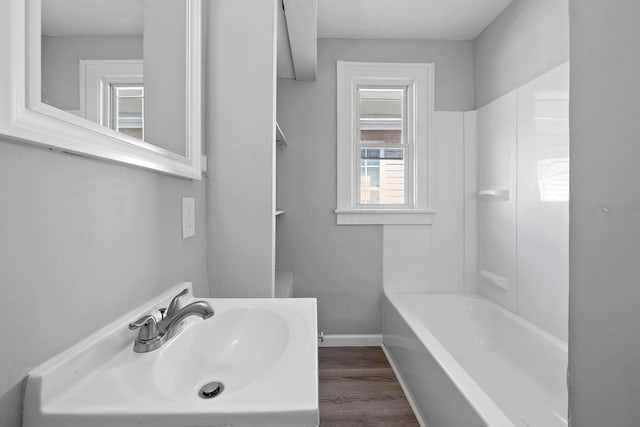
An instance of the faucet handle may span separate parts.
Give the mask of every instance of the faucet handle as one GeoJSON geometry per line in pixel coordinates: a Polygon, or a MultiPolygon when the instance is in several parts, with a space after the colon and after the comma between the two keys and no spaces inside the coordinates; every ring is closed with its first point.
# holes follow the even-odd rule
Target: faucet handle
{"type": "Polygon", "coordinates": [[[166,311],[166,316],[168,317],[170,316],[181,309],[182,305],[181,306],[180,298],[188,293],[188,288],[186,288],[182,291],[172,299],[166,311]]]}
{"type": "Polygon", "coordinates": [[[159,335],[159,329],[155,317],[151,315],[146,315],[128,325],[129,329],[134,330],[139,329],[138,341],[147,341],[156,339],[159,335]]]}

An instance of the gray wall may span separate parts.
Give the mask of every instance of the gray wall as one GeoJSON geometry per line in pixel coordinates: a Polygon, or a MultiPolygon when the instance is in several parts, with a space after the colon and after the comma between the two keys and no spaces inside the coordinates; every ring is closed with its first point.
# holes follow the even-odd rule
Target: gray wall
{"type": "Polygon", "coordinates": [[[569,60],[569,23],[568,0],[516,0],[489,25],[474,41],[475,63],[475,106],[478,108],[569,60]]]}
{"type": "Polygon", "coordinates": [[[0,355],[0,427],[20,427],[22,383],[28,371],[110,321],[181,280],[193,280],[196,295],[207,296],[204,184],[96,160],[54,152],[0,139],[0,181],[2,185],[0,201],[0,298],[0,335],[2,339],[0,355]],[[181,240],[181,199],[184,195],[196,197],[196,238],[181,240]]]}
{"type": "Polygon", "coordinates": [[[79,110],[79,59],[143,59],[143,38],[139,36],[42,36],[42,98],[44,102],[64,110],[79,110]]]}
{"type": "Polygon", "coordinates": [[[316,82],[299,82],[291,80],[278,80],[278,121],[289,142],[289,146],[277,154],[277,206],[288,211],[277,219],[276,266],[293,272],[295,296],[309,296],[318,298],[319,327],[327,334],[372,334],[381,332],[382,260],[382,226],[337,226],[334,211],[336,204],[336,60],[404,62],[434,62],[436,66],[436,110],[467,110],[473,108],[473,55],[471,42],[362,40],[342,39],[319,39],[318,44],[318,69],[316,82]]]}
{"type": "Polygon", "coordinates": [[[638,307],[640,303],[640,225],[638,213],[640,209],[640,145],[637,140],[640,133],[640,86],[638,78],[640,74],[640,5],[636,0],[571,0],[571,159],[569,371],[570,375],[570,416],[572,426],[587,427],[613,426],[620,427],[635,427],[640,421],[640,311],[638,307]]]}
{"type": "Polygon", "coordinates": [[[211,295],[218,297],[272,297],[274,284],[275,240],[275,112],[276,58],[275,45],[277,0],[219,0],[209,3],[209,35],[206,56],[208,61],[206,109],[208,117],[205,121],[209,158],[207,197],[209,271],[215,271],[210,283],[211,295]]]}

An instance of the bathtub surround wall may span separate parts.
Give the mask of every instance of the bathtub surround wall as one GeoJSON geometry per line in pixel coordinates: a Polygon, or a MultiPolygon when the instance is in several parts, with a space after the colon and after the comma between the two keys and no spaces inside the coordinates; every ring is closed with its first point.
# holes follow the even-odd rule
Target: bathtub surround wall
{"type": "Polygon", "coordinates": [[[475,107],[479,108],[569,60],[569,0],[515,0],[474,40],[475,71],[474,69],[475,107]]]}
{"type": "MultiPolygon", "coordinates": [[[[479,140],[479,167],[488,172],[492,164],[497,168],[485,177],[495,185],[518,191],[526,198],[517,202],[513,199],[505,204],[491,204],[490,200],[480,201],[478,216],[481,221],[484,213],[482,209],[504,210],[504,221],[500,222],[494,215],[495,232],[503,238],[500,243],[507,251],[495,260],[495,252],[483,251],[483,241],[479,242],[478,270],[499,274],[497,278],[485,275],[477,280],[480,292],[562,338],[567,339],[567,308],[568,280],[566,276],[567,266],[558,266],[558,259],[550,261],[554,269],[541,268],[548,278],[536,277],[537,264],[551,254],[567,258],[566,227],[563,234],[546,233],[553,245],[547,250],[541,250],[539,236],[528,232],[530,226],[537,231],[545,220],[561,222],[566,214],[566,203],[534,201],[531,197],[539,196],[537,164],[527,163],[546,150],[546,158],[566,157],[566,148],[553,147],[553,130],[549,133],[548,123],[565,124],[561,133],[566,139],[566,117],[554,117],[560,121],[545,120],[544,98],[535,106],[533,96],[546,97],[540,88],[526,84],[569,60],[569,13],[568,0],[516,0],[485,29],[474,42],[474,72],[475,102],[478,112],[480,138],[489,118],[482,122],[483,109],[489,102],[497,100],[490,114],[495,114],[500,109],[496,104],[502,104],[504,114],[495,131],[504,138],[506,133],[512,135],[502,151],[511,151],[511,158],[503,159],[509,166],[486,157],[479,140]],[[512,288],[506,292],[488,282],[505,277],[512,288]],[[554,214],[552,209],[538,219],[544,204],[558,206],[554,214]],[[510,172],[516,172],[516,166],[526,180],[522,181],[510,172]],[[518,101],[514,91],[519,88],[525,91],[518,101]],[[522,150],[516,152],[515,140],[522,141],[522,150]],[[516,276],[521,287],[517,293],[515,287],[516,276]],[[516,247],[516,236],[525,238],[516,247]],[[520,230],[516,229],[516,218],[520,219],[520,230]],[[555,150],[564,150],[564,154],[551,153],[555,150]],[[519,257],[515,257],[516,250],[520,252],[519,257]],[[544,136],[551,137],[546,143],[544,136]],[[502,179],[495,175],[502,173],[502,179]],[[542,251],[543,255],[535,256],[542,251]]],[[[550,91],[558,89],[558,83],[548,83],[550,91]]],[[[540,164],[542,168],[554,168],[549,162],[540,164]]],[[[481,223],[478,228],[480,240],[484,229],[481,223]]],[[[561,89],[565,91],[569,81],[565,80],[561,89]]],[[[485,234],[484,243],[489,243],[485,234]]],[[[483,172],[479,170],[481,182],[483,172]]]]}
{"type": "MultiPolygon", "coordinates": [[[[474,40],[474,103],[476,108],[480,108],[568,61],[569,57],[569,13],[568,0],[516,0],[474,40]]],[[[509,278],[513,285],[518,267],[528,277],[522,280],[531,284],[517,297],[514,291],[507,295],[498,289],[482,285],[476,272],[483,268],[475,265],[478,257],[483,258],[483,253],[477,254],[474,243],[476,222],[475,210],[479,203],[487,203],[478,201],[478,182],[474,182],[474,167],[477,158],[483,165],[482,150],[475,153],[477,143],[472,140],[478,126],[482,133],[482,125],[473,123],[474,119],[480,120],[483,113],[469,112],[465,114],[465,251],[465,290],[474,291],[477,285],[485,288],[480,291],[523,315],[548,330],[566,339],[566,313],[566,286],[555,287],[549,283],[535,284],[528,266],[518,265],[514,256],[506,265],[512,272],[500,274],[509,278]],[[552,308],[553,316],[542,314],[547,304],[552,308]],[[524,311],[518,310],[518,297],[520,301],[524,311]]],[[[510,250],[516,251],[515,229],[516,206],[515,202],[507,207],[511,207],[503,226],[511,224],[510,250]]],[[[515,96],[511,101],[512,142],[516,140],[516,115],[517,101],[515,96]]],[[[538,124],[529,116],[529,124],[520,123],[521,127],[535,128],[538,124]]],[[[529,147],[535,152],[537,141],[533,136],[529,141],[529,147]]],[[[507,177],[508,188],[515,188],[516,179],[507,177]]],[[[535,190],[535,186],[529,188],[520,188],[521,192],[535,190]]],[[[536,248],[530,240],[526,248],[536,248]]],[[[532,172],[536,166],[526,165],[532,172]]],[[[557,253],[558,246],[554,246],[552,253],[557,253]]],[[[526,251],[522,245],[517,249],[526,251]]],[[[517,154],[513,151],[513,162],[517,154]]],[[[482,233],[483,228],[479,227],[478,232],[482,233]]],[[[530,210],[521,213],[534,212],[530,210]]],[[[478,211],[480,217],[484,214],[478,211]]]]}
{"type": "Polygon", "coordinates": [[[477,292],[563,339],[567,340],[568,306],[568,250],[569,142],[568,112],[569,96],[569,65],[564,64],[472,113],[435,112],[433,124],[433,152],[435,156],[433,203],[436,212],[432,226],[383,226],[383,289],[392,292],[477,292]]]}
{"type": "MultiPolygon", "coordinates": [[[[299,82],[291,80],[278,80],[278,120],[291,144],[277,156],[278,206],[287,210],[277,224],[278,242],[277,250],[278,266],[294,273],[295,296],[312,296],[318,298],[319,326],[326,334],[379,334],[381,330],[381,304],[383,275],[383,226],[337,226],[334,211],[336,202],[336,60],[395,62],[432,62],[436,64],[435,87],[435,110],[465,110],[473,108],[473,50],[471,42],[329,39],[319,39],[318,44],[318,75],[316,82],[299,82]]],[[[462,167],[462,158],[459,164],[451,164],[455,168],[462,167]]]]}
{"type": "Polygon", "coordinates": [[[517,92],[510,92],[477,111],[478,183],[479,192],[475,195],[478,200],[478,245],[477,249],[478,267],[476,274],[477,289],[479,294],[513,311],[517,311],[516,231],[516,187],[518,168],[516,161],[517,145],[517,92]],[[480,192],[496,192],[494,196],[490,193],[482,196],[480,192]]]}
{"type": "Polygon", "coordinates": [[[569,363],[570,407],[571,425],[580,427],[619,426],[636,426],[640,417],[640,371],[637,364],[640,359],[639,317],[640,287],[637,282],[640,275],[640,225],[638,213],[640,209],[640,170],[638,166],[640,125],[640,86],[638,78],[640,74],[640,10],[638,2],[625,0],[571,0],[571,208],[570,253],[571,273],[569,363]]]}
{"type": "MultiPolygon", "coordinates": [[[[32,368],[84,338],[92,332],[171,286],[184,280],[193,281],[196,296],[208,296],[206,260],[205,207],[205,184],[121,165],[51,151],[26,144],[0,139],[0,180],[2,187],[0,202],[0,299],[3,303],[0,313],[0,427],[21,427],[22,389],[25,375],[32,368]],[[184,240],[181,235],[181,197],[194,197],[196,201],[196,237],[184,240]]],[[[0,40],[8,40],[10,2],[0,2],[0,40]]],[[[0,43],[0,58],[7,58],[6,43],[0,43]]],[[[6,82],[7,67],[0,67],[0,82],[6,82]]]]}
{"type": "Polygon", "coordinates": [[[518,89],[517,124],[518,133],[517,168],[517,213],[517,260],[518,314],[566,341],[568,337],[569,257],[569,171],[570,167],[569,120],[569,64],[565,63],[518,89]]]}
{"type": "Polygon", "coordinates": [[[468,293],[477,293],[478,258],[477,252],[478,244],[478,140],[478,130],[477,132],[478,112],[475,110],[465,112],[463,117],[464,163],[464,192],[463,196],[464,210],[464,290],[468,293]]]}
{"type": "Polygon", "coordinates": [[[478,204],[478,293],[529,320],[566,341],[567,337],[568,311],[569,143],[569,65],[565,64],[499,98],[478,111],[478,185],[480,193],[478,204]],[[498,196],[486,192],[498,191],[498,196]]]}
{"type": "Polygon", "coordinates": [[[465,142],[464,112],[444,112],[438,111],[434,113],[431,147],[435,160],[433,164],[432,203],[436,212],[431,226],[419,225],[383,225],[383,290],[395,292],[465,292],[465,230],[465,142]]]}
{"type": "Polygon", "coordinates": [[[212,297],[272,297],[274,290],[275,241],[275,166],[276,32],[277,0],[222,0],[208,3],[209,35],[205,55],[207,59],[208,81],[205,107],[208,117],[205,121],[206,143],[210,160],[207,174],[209,271],[213,271],[210,284],[212,297]]]}

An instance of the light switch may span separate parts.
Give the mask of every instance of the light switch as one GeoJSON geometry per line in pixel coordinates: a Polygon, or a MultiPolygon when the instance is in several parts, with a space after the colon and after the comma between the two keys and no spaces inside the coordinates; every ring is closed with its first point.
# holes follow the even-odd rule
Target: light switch
{"type": "Polygon", "coordinates": [[[185,239],[195,236],[195,198],[182,198],[182,238],[185,239]]]}

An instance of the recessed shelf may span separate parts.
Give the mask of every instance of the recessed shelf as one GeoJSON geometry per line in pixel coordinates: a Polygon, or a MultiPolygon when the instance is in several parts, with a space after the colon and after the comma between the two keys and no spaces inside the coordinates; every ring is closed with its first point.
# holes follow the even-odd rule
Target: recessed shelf
{"type": "Polygon", "coordinates": [[[287,140],[286,139],[278,123],[276,121],[276,143],[279,148],[283,149],[288,146],[287,140]]]}

